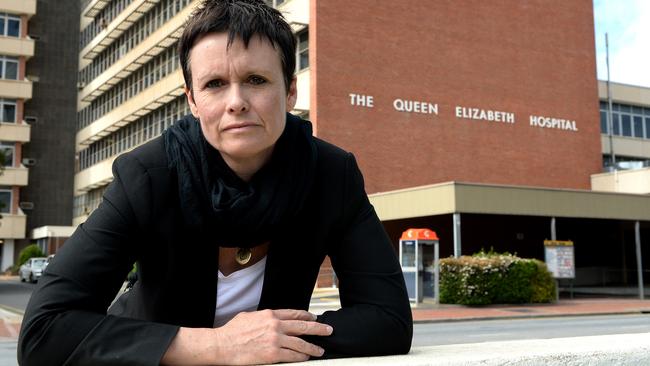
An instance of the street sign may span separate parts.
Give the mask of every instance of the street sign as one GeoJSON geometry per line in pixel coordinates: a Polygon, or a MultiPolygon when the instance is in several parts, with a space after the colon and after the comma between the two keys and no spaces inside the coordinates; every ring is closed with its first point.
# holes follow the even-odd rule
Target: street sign
{"type": "Polygon", "coordinates": [[[555,279],[571,279],[575,278],[575,271],[574,248],[572,241],[544,240],[545,252],[545,263],[555,279]]]}

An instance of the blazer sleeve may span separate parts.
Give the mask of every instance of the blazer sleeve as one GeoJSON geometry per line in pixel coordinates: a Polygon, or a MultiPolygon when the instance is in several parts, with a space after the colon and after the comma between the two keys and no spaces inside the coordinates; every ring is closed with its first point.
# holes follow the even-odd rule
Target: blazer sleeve
{"type": "Polygon", "coordinates": [[[337,311],[328,311],[318,317],[318,321],[333,326],[334,331],[331,337],[310,337],[310,341],[321,345],[326,351],[325,357],[361,356],[399,354],[407,353],[410,349],[412,337],[412,315],[402,272],[394,249],[366,194],[362,175],[352,154],[348,154],[346,166],[343,206],[342,234],[340,240],[333,244],[328,253],[339,281],[339,289],[342,308],[337,311]]]}
{"type": "Polygon", "coordinates": [[[101,203],[84,224],[80,225],[57,254],[45,271],[27,306],[18,342],[18,362],[22,366],[45,365],[157,365],[179,329],[175,326],[107,315],[107,309],[116,295],[138,255],[137,245],[142,236],[138,231],[138,210],[146,210],[150,183],[146,170],[135,158],[124,155],[113,164],[114,181],[109,185],[101,203]]]}

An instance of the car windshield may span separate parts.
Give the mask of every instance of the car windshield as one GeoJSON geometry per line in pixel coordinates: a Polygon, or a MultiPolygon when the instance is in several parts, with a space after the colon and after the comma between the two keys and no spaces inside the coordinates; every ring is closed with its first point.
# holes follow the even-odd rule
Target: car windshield
{"type": "Polygon", "coordinates": [[[32,265],[35,267],[43,267],[45,264],[46,260],[44,259],[33,260],[32,265]]]}

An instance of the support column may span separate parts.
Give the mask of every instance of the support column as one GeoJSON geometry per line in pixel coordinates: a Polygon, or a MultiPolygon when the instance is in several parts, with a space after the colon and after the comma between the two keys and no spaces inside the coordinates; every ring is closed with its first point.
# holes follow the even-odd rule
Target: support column
{"type": "Polygon", "coordinates": [[[551,240],[555,241],[556,239],[557,241],[556,228],[556,219],[557,218],[553,217],[551,219],[551,240]]]}
{"type": "Polygon", "coordinates": [[[458,258],[459,257],[461,256],[461,220],[460,213],[454,213],[453,216],[453,223],[454,245],[454,257],[458,258]]]}
{"type": "Polygon", "coordinates": [[[1,251],[0,272],[4,271],[14,264],[14,239],[4,239],[4,243],[0,245],[1,251]]]}
{"type": "Polygon", "coordinates": [[[637,268],[638,278],[639,298],[644,301],[644,290],[643,275],[642,256],[641,251],[640,228],[640,222],[636,220],[635,224],[636,254],[637,268]]]}

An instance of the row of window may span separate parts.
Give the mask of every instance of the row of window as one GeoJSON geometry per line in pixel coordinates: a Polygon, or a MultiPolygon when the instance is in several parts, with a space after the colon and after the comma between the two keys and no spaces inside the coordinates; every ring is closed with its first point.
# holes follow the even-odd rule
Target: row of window
{"type": "Polygon", "coordinates": [[[77,217],[88,214],[97,208],[101,202],[104,194],[108,186],[107,185],[90,191],[82,195],[76,196],[73,199],[73,217],[77,217]]]}
{"type": "Polygon", "coordinates": [[[152,59],[133,73],[94,100],[86,107],[78,112],[78,130],[82,129],[99,118],[125,102],[147,88],[173,72],[179,68],[179,64],[176,52],[175,44],[152,59]]]}
{"type": "MultiPolygon", "coordinates": [[[[620,170],[629,170],[640,169],[650,167],[650,159],[645,159],[636,157],[632,157],[616,155],[616,165],[615,169],[620,170]]],[[[604,171],[612,171],[614,168],[613,160],[611,155],[605,154],[603,157],[603,165],[604,171]]]]}
{"type": "Polygon", "coordinates": [[[18,16],[4,13],[0,13],[0,35],[3,36],[20,37],[21,33],[21,18],[18,16]]]}
{"type": "Polygon", "coordinates": [[[10,213],[11,211],[11,206],[13,193],[11,187],[4,186],[0,186],[0,213],[10,213]]]}
{"type": "Polygon", "coordinates": [[[79,151],[77,172],[143,143],[160,135],[164,129],[168,127],[174,122],[190,112],[186,102],[186,98],[183,94],[173,101],[159,108],[96,142],[92,144],[86,149],[79,151]]]}
{"type": "Polygon", "coordinates": [[[15,143],[4,142],[0,142],[0,165],[6,167],[13,167],[14,165],[15,147],[15,143]]]}
{"type": "Polygon", "coordinates": [[[0,55],[0,78],[5,79],[14,80],[18,80],[19,71],[18,73],[19,66],[19,59],[16,57],[4,56],[0,55]]]}
{"type": "Polygon", "coordinates": [[[16,100],[4,99],[0,98],[0,122],[11,123],[15,123],[17,118],[16,115],[17,105],[16,100]]]}
{"type": "Polygon", "coordinates": [[[116,62],[137,45],[158,29],[166,22],[189,4],[192,0],[162,0],[128,29],[110,45],[94,58],[92,62],[79,72],[79,81],[84,82],[90,82],[116,62]]]}
{"type": "Polygon", "coordinates": [[[114,0],[98,13],[89,25],[81,31],[80,38],[80,50],[82,49],[95,38],[95,36],[108,26],[112,20],[116,17],[129,5],[134,1],[132,0],[114,0]]]}
{"type": "MultiPolygon", "coordinates": [[[[639,107],[616,103],[612,103],[612,134],[618,136],[642,138],[650,139],[650,108],[639,107]]],[[[609,134],[608,111],[608,102],[600,102],[600,114],[601,132],[605,134],[609,134]]]]}

